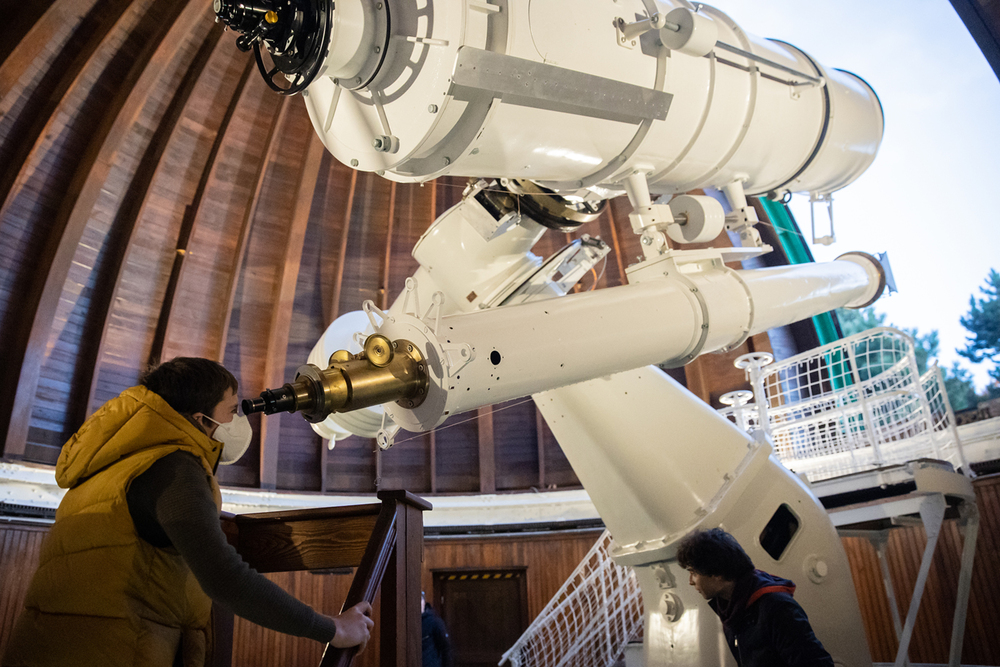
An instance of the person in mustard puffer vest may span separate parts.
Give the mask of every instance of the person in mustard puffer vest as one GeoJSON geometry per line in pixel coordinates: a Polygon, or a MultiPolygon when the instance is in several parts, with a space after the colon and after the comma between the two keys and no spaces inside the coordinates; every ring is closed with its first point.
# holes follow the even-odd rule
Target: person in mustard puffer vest
{"type": "Polygon", "coordinates": [[[176,358],[145,374],[140,383],[103,405],[64,446],[56,466],[56,481],[67,490],[41,550],[40,561],[2,663],[4,667],[72,665],[76,667],[176,666],[202,667],[210,644],[209,625],[212,600],[263,627],[343,647],[365,646],[373,624],[370,606],[364,602],[334,617],[319,614],[249,567],[226,540],[220,525],[221,494],[214,474],[218,464],[234,463],[248,448],[252,434],[245,416],[237,415],[237,380],[221,364],[202,358],[176,358]]]}

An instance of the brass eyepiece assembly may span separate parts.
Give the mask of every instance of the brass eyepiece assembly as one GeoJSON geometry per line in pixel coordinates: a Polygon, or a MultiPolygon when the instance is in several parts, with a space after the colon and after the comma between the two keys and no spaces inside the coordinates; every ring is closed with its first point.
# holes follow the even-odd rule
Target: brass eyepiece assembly
{"type": "Polygon", "coordinates": [[[405,408],[416,408],[426,399],[429,383],[426,361],[415,344],[405,340],[391,341],[381,334],[372,334],[366,339],[363,351],[355,355],[345,350],[340,350],[331,355],[327,369],[321,369],[311,363],[300,366],[293,381],[278,389],[268,389],[260,393],[260,398],[243,400],[242,407],[244,414],[259,412],[269,415],[281,412],[301,412],[306,420],[312,423],[322,422],[330,413],[345,412],[393,401],[405,408]]]}

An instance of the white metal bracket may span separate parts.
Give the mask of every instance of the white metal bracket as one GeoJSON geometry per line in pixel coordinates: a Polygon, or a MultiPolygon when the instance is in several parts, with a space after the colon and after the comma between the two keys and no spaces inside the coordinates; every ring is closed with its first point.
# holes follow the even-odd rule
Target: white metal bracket
{"type": "Polygon", "coordinates": [[[826,194],[810,193],[810,210],[812,237],[812,244],[830,245],[836,241],[834,227],[833,204],[832,195],[826,194]],[[816,230],[815,203],[827,203],[827,208],[829,223],[829,234],[824,236],[817,237],[816,230]]]}
{"type": "Polygon", "coordinates": [[[622,17],[617,17],[614,22],[616,33],[616,41],[618,45],[625,48],[632,49],[637,45],[640,37],[647,32],[654,30],[658,30],[664,27],[666,23],[666,15],[658,13],[644,19],[629,23],[622,17]]]}
{"type": "Polygon", "coordinates": [[[469,364],[475,357],[475,352],[471,345],[467,343],[455,344],[445,344],[443,343],[439,345],[443,353],[445,365],[447,366],[449,377],[453,377],[469,364]]]}

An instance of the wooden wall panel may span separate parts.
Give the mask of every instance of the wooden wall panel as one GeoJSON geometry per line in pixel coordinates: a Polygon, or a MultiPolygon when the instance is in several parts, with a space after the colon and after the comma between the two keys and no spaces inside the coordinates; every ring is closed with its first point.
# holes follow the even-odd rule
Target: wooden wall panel
{"type": "Polygon", "coordinates": [[[0,658],[4,654],[10,634],[20,614],[31,578],[37,567],[42,541],[48,530],[47,526],[23,524],[7,525],[0,524],[0,658]]]}
{"type": "MultiPolygon", "coordinates": [[[[537,615],[577,565],[599,536],[599,531],[582,531],[572,533],[516,536],[425,539],[424,559],[421,576],[423,589],[429,601],[433,599],[433,571],[437,569],[457,569],[526,568],[529,621],[537,615]]],[[[269,631],[238,618],[235,622],[233,664],[243,667],[269,667],[278,664],[294,667],[315,667],[321,654],[320,645],[310,640],[290,637],[269,631]]],[[[284,573],[267,577],[315,608],[329,614],[338,612],[350,584],[350,576],[330,574],[284,573]]],[[[377,622],[368,649],[355,660],[354,667],[375,667],[379,666],[378,637],[379,626],[377,622]]],[[[374,618],[378,618],[380,600],[376,598],[374,618]]]]}
{"type": "Polygon", "coordinates": [[[431,494],[431,482],[429,452],[430,435],[426,433],[414,434],[400,430],[395,444],[389,450],[382,452],[381,458],[382,464],[381,487],[386,489],[403,488],[419,494],[431,494]]]}
{"type": "Polygon", "coordinates": [[[547,489],[568,488],[579,488],[581,484],[572,467],[545,421],[541,418],[540,423],[542,428],[541,441],[543,448],[543,454],[545,474],[545,485],[547,489]]]}
{"type": "MultiPolygon", "coordinates": [[[[574,533],[552,533],[541,535],[439,537],[426,539],[421,583],[430,598],[433,594],[433,569],[528,567],[529,616],[534,619],[597,538],[597,531],[574,533]]],[[[974,481],[982,516],[965,637],[962,664],[1000,665],[1000,645],[994,639],[1000,623],[1000,482],[1000,475],[974,481]]],[[[955,521],[946,521],[925,594],[925,607],[919,615],[910,658],[915,663],[943,663],[947,661],[960,549],[955,521]]],[[[844,538],[873,659],[878,662],[892,662],[897,644],[874,550],[865,539],[844,538]]],[[[26,584],[36,565],[41,527],[0,523],[0,630],[9,628],[22,604],[26,584]]],[[[274,665],[274,655],[284,655],[288,661],[281,664],[315,665],[318,647],[308,640],[285,639],[237,619],[236,633],[241,665],[274,665]]],[[[890,571],[904,619],[925,540],[922,527],[894,528],[888,544],[890,571]]],[[[349,585],[349,577],[300,573],[268,576],[305,601],[328,613],[337,611],[349,585]]],[[[368,653],[358,665],[377,665],[377,656],[368,653]]],[[[0,632],[0,652],[6,634],[0,632]]]]}
{"type": "Polygon", "coordinates": [[[455,537],[426,539],[422,577],[422,587],[428,600],[432,600],[434,595],[432,571],[439,569],[499,569],[524,567],[527,571],[528,605],[529,622],[537,616],[597,540],[601,531],[588,530],[571,532],[497,536],[493,537],[455,537]]]}
{"type": "MultiPolygon", "coordinates": [[[[962,664],[985,665],[1000,665],[1000,645],[995,640],[996,629],[1000,627],[1000,488],[1000,475],[974,481],[978,506],[982,515],[974,568],[962,657],[962,664]]],[[[954,521],[945,521],[928,578],[909,653],[913,663],[947,663],[962,544],[958,528],[954,521]]],[[[843,542],[849,558],[873,659],[877,662],[893,662],[898,645],[874,547],[864,538],[844,538],[843,542]]],[[[926,539],[923,527],[900,527],[889,532],[887,556],[901,621],[905,622],[926,539]]]]}
{"type": "Polygon", "coordinates": [[[327,455],[327,490],[339,492],[372,493],[376,492],[375,479],[376,475],[375,454],[376,445],[374,439],[352,436],[335,443],[335,448],[327,455]]]}
{"type": "Polygon", "coordinates": [[[538,437],[535,405],[531,399],[519,399],[494,406],[493,414],[493,428],[497,444],[496,461],[496,486],[499,491],[537,487],[539,478],[539,460],[537,442],[538,437]]]}
{"type": "Polygon", "coordinates": [[[478,493],[480,489],[478,422],[478,415],[476,411],[450,416],[435,432],[437,467],[436,474],[438,493],[478,493]]]}

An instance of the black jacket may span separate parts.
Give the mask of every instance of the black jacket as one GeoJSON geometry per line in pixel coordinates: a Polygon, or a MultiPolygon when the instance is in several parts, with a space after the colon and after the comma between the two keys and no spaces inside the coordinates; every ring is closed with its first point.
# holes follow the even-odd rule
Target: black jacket
{"type": "Polygon", "coordinates": [[[451,648],[449,638],[444,623],[431,608],[427,607],[421,616],[422,632],[422,667],[451,667],[451,648]]]}
{"type": "Polygon", "coordinates": [[[816,637],[805,612],[792,596],[795,586],[792,582],[758,570],[738,581],[731,600],[727,602],[719,599],[710,600],[710,605],[722,619],[725,636],[737,663],[742,667],[834,667],[833,660],[816,637]]]}

